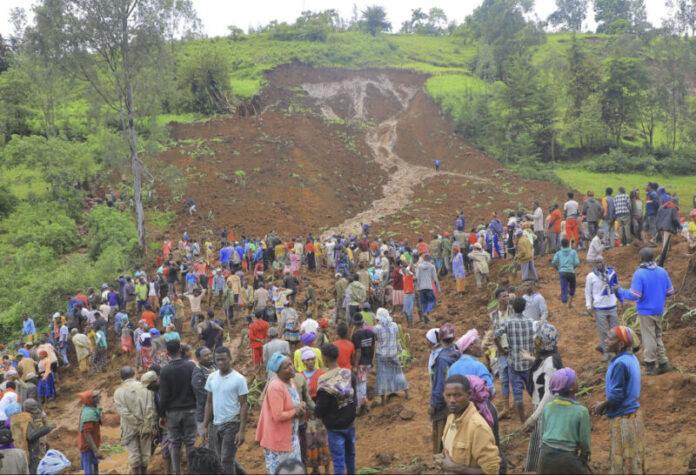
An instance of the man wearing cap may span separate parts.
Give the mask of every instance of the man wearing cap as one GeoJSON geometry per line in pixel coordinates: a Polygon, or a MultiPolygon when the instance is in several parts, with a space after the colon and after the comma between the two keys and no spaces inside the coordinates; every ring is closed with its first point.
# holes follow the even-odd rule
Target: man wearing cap
{"type": "Polygon", "coordinates": [[[617,292],[619,284],[617,276],[613,268],[605,266],[604,258],[600,257],[594,260],[593,271],[587,275],[585,282],[585,293],[586,307],[589,314],[594,316],[599,335],[600,343],[596,349],[604,354],[604,361],[609,361],[609,351],[607,345],[607,341],[608,331],[619,324],[619,320],[617,310],[617,292]]]}
{"type": "Polygon", "coordinates": [[[125,366],[120,370],[121,384],[115,391],[113,396],[115,407],[120,416],[121,442],[128,452],[128,464],[132,473],[137,474],[145,474],[150,457],[152,441],[156,431],[156,415],[155,408],[148,389],[140,382],[134,379],[135,374],[133,368],[129,366],[125,366]]]}
{"type": "Polygon", "coordinates": [[[415,275],[416,287],[415,289],[419,294],[424,323],[429,323],[429,315],[435,306],[436,302],[435,290],[441,291],[436,268],[432,263],[430,254],[425,254],[422,261],[417,264],[415,275]]]}
{"type": "Polygon", "coordinates": [[[448,371],[451,365],[457,361],[459,357],[459,352],[454,344],[455,332],[454,326],[450,323],[445,323],[440,328],[439,333],[442,349],[436,357],[432,368],[431,381],[431,388],[430,407],[428,411],[432,424],[432,449],[434,454],[442,453],[442,436],[447,418],[449,414],[443,393],[448,371]]]}
{"type": "Polygon", "coordinates": [[[22,332],[22,336],[27,342],[31,342],[33,343],[37,341],[36,336],[36,328],[33,319],[29,318],[28,313],[23,313],[22,316],[23,323],[22,332]]]}
{"type": "Polygon", "coordinates": [[[662,321],[666,297],[673,295],[674,290],[667,271],[654,262],[654,252],[649,248],[644,248],[639,251],[641,263],[633,275],[630,289],[619,288],[617,294],[620,298],[636,301],[636,308],[639,319],[644,348],[643,358],[646,366],[646,375],[659,375],[672,370],[667,357],[662,337],[663,332],[662,321]]]}

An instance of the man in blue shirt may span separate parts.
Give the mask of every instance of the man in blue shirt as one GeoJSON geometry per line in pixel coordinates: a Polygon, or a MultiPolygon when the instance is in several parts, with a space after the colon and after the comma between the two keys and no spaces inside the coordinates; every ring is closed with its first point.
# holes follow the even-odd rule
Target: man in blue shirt
{"type": "Polygon", "coordinates": [[[22,317],[23,323],[23,327],[22,334],[23,338],[26,338],[26,342],[30,342],[32,343],[36,342],[36,330],[35,325],[32,319],[27,316],[29,314],[23,313],[22,317]]]}
{"type": "Polygon", "coordinates": [[[640,365],[637,359],[631,351],[638,348],[640,344],[637,338],[629,328],[624,326],[617,326],[612,329],[607,340],[607,345],[610,351],[616,355],[611,359],[606,375],[606,400],[598,403],[594,406],[593,411],[598,415],[606,414],[610,421],[610,467],[607,473],[645,473],[644,432],[643,418],[638,400],[640,396],[641,382],[640,365]]]}
{"type": "Polygon", "coordinates": [[[641,263],[633,276],[630,290],[620,288],[617,295],[624,300],[635,300],[644,346],[644,360],[646,367],[646,375],[658,375],[671,371],[662,337],[662,318],[666,297],[674,294],[674,289],[670,280],[668,273],[654,262],[654,251],[649,248],[644,248],[639,251],[641,263]]]}
{"type": "Polygon", "coordinates": [[[229,267],[230,254],[231,248],[222,241],[219,254],[220,263],[223,269],[227,270],[229,267]]]}

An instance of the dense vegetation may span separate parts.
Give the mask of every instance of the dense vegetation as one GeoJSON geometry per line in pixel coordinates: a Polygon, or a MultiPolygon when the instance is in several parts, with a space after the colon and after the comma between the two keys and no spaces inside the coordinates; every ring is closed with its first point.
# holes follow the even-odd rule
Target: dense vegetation
{"type": "Polygon", "coordinates": [[[266,70],[293,61],[314,65],[357,69],[367,67],[401,68],[429,74],[425,89],[455,122],[459,132],[488,153],[533,178],[556,168],[586,172],[696,175],[696,108],[694,88],[696,5],[691,1],[676,2],[672,18],[657,30],[646,22],[643,0],[595,0],[596,33],[579,32],[588,12],[588,0],[557,0],[558,10],[545,22],[530,21],[531,0],[486,0],[464,22],[451,21],[440,8],[413,10],[411,18],[394,29],[382,7],[371,7],[344,20],[335,11],[305,12],[292,24],[274,22],[248,33],[232,25],[228,38],[202,38],[189,1],[143,0],[137,3],[145,12],[128,18],[130,43],[104,44],[94,42],[95,31],[109,27],[87,9],[66,10],[66,4],[114,9],[112,0],[43,0],[30,12],[13,11],[17,33],[0,41],[0,246],[4,270],[0,285],[0,337],[16,331],[22,310],[39,317],[59,308],[65,292],[106,281],[138,261],[142,251],[133,216],[139,198],[159,182],[174,190],[181,188],[182,172],[158,163],[158,153],[169,143],[163,126],[171,120],[190,121],[216,114],[233,113],[237,104],[261,91],[266,70]],[[85,206],[85,197],[103,194],[117,185],[126,205],[121,209],[85,206]],[[136,194],[128,178],[134,169],[142,174],[142,192],[136,194]]]}

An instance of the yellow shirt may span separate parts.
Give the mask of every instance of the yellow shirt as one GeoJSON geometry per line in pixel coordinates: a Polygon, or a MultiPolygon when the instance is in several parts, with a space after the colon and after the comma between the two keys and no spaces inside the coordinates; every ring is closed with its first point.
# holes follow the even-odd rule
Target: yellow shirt
{"type": "Polygon", "coordinates": [[[691,221],[689,221],[687,229],[690,237],[696,237],[696,221],[695,223],[692,219],[691,221]]]}
{"type": "MultiPolygon", "coordinates": [[[[296,349],[294,355],[294,364],[296,372],[301,372],[306,370],[306,367],[301,358],[301,349],[296,349]]],[[[320,369],[324,367],[321,351],[319,348],[312,347],[312,349],[316,354],[315,369],[320,369]]]]}
{"type": "Polygon", "coordinates": [[[442,438],[444,449],[455,463],[472,468],[480,468],[485,474],[498,474],[501,461],[492,430],[486,421],[478,412],[474,404],[470,402],[463,414],[456,419],[454,414],[449,414],[442,438]]]}

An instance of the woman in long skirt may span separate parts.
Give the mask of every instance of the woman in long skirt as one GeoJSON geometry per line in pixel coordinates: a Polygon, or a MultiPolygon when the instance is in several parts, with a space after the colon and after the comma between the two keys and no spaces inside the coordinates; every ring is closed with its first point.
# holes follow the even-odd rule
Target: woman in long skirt
{"type": "Polygon", "coordinates": [[[38,365],[40,378],[41,378],[37,387],[38,395],[41,400],[43,405],[47,404],[49,398],[55,398],[56,394],[55,388],[54,377],[51,368],[50,360],[46,351],[39,351],[40,361],[38,365]]]}
{"type": "MultiPolygon", "coordinates": [[[[313,411],[309,411],[306,432],[307,462],[306,464],[308,469],[311,467],[311,474],[320,473],[320,467],[325,466],[325,473],[330,473],[329,469],[331,461],[328,445],[328,436],[327,431],[323,424],[322,420],[314,415],[313,411]]],[[[310,347],[302,348],[301,357],[306,368],[302,373],[308,383],[310,396],[314,402],[316,398],[319,378],[325,372],[315,368],[316,354],[310,347]]]]}
{"type": "Polygon", "coordinates": [[[399,361],[398,356],[401,351],[398,334],[399,332],[397,324],[392,319],[387,310],[383,308],[379,308],[376,313],[376,317],[379,323],[375,327],[374,331],[377,342],[376,352],[375,350],[377,367],[376,376],[376,394],[380,396],[382,405],[386,404],[386,395],[404,390],[406,399],[410,399],[408,391],[408,386],[399,361]]]}

